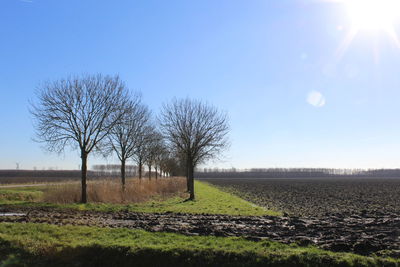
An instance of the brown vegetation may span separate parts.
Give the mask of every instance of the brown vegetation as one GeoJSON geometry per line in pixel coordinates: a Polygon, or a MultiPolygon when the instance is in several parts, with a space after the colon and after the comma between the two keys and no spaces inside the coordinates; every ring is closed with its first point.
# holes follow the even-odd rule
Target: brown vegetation
{"type": "MultiPolygon", "coordinates": [[[[119,180],[115,179],[106,179],[98,181],[89,181],[88,186],[88,202],[105,203],[134,203],[143,202],[155,197],[160,198],[170,197],[174,195],[179,195],[184,193],[186,189],[186,182],[184,178],[174,177],[173,178],[147,179],[128,179],[124,191],[119,180]]],[[[80,202],[81,198],[80,183],[74,183],[72,184],[68,184],[52,185],[44,191],[43,198],[43,202],[54,203],[75,203],[80,202]]]]}

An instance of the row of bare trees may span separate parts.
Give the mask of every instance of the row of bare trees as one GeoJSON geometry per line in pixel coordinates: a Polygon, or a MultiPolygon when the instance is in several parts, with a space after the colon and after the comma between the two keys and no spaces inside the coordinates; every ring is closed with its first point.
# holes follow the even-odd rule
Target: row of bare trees
{"type": "Polygon", "coordinates": [[[88,156],[94,152],[98,152],[106,156],[113,154],[117,156],[121,164],[121,182],[124,189],[126,181],[126,162],[131,159],[137,164],[140,178],[142,177],[142,166],[147,165],[151,176],[151,167],[155,167],[155,175],[175,172],[178,167],[187,177],[187,183],[190,199],[194,199],[194,171],[195,167],[220,153],[227,145],[228,124],[226,115],[210,105],[202,102],[188,99],[174,100],[170,103],[163,105],[161,113],[157,120],[152,119],[151,113],[147,106],[143,104],[139,94],[131,94],[121,79],[117,76],[107,76],[99,75],[84,75],[42,84],[37,91],[37,100],[31,104],[31,113],[34,119],[34,124],[36,131],[36,140],[44,144],[47,150],[60,153],[68,146],[79,149],[82,163],[81,167],[82,203],[87,203],[87,168],[88,156]]]}
{"type": "Polygon", "coordinates": [[[151,113],[146,105],[143,104],[139,95],[135,95],[124,105],[123,115],[119,118],[114,115],[117,122],[112,128],[102,149],[105,155],[116,154],[121,163],[121,176],[122,186],[125,187],[126,179],[126,161],[132,158],[138,166],[139,174],[139,178],[142,178],[142,171],[143,165],[147,165],[149,169],[149,178],[151,178],[151,166],[155,168],[156,179],[160,170],[160,174],[166,172],[163,163],[169,156],[163,138],[156,128],[154,123],[151,120],[151,113]]]}

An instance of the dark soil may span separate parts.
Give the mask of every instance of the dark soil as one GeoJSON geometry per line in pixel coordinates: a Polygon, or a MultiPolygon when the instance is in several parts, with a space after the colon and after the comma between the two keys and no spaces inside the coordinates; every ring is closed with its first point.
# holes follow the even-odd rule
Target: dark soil
{"type": "Polygon", "coordinates": [[[193,235],[240,236],[255,240],[269,239],[286,243],[291,243],[295,242],[301,245],[315,245],[330,250],[352,252],[365,255],[385,250],[394,250],[391,256],[400,257],[396,251],[400,248],[400,219],[396,214],[380,213],[340,214],[332,214],[324,218],[274,217],[269,216],[253,217],[218,215],[199,215],[172,213],[154,214],[146,213],[120,212],[111,213],[88,211],[66,210],[59,210],[47,208],[14,208],[4,206],[0,208],[0,212],[18,212],[27,213],[27,216],[0,216],[0,222],[45,223],[59,225],[80,225],[119,228],[135,228],[150,231],[161,231],[193,235]]]}
{"type": "Polygon", "coordinates": [[[261,178],[229,178],[201,179],[226,190],[232,192],[252,202],[267,208],[285,212],[292,216],[309,217],[307,216],[324,218],[333,214],[341,213],[348,214],[359,214],[364,212],[382,214],[395,214],[400,215],[400,178],[358,178],[351,177],[347,178],[269,178],[265,179],[261,178]]]}

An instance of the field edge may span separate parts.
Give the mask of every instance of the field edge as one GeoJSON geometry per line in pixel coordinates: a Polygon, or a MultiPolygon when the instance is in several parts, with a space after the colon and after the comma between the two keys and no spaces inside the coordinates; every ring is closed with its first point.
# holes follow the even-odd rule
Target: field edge
{"type": "Polygon", "coordinates": [[[243,199],[236,195],[226,192],[215,186],[208,183],[195,180],[196,200],[192,201],[185,201],[185,198],[177,196],[161,200],[155,199],[142,203],[120,204],[93,203],[83,204],[61,204],[43,203],[39,201],[42,188],[14,188],[0,189],[0,203],[9,207],[35,208],[46,207],[61,209],[90,210],[108,212],[124,211],[135,212],[156,213],[173,212],[177,213],[206,214],[240,215],[245,216],[262,216],[266,215],[273,216],[279,216],[283,214],[278,211],[270,210],[243,199]]]}
{"type": "Polygon", "coordinates": [[[287,245],[266,240],[257,242],[235,237],[193,236],[185,236],[180,234],[147,232],[142,230],[101,228],[82,226],[59,226],[42,224],[0,223],[0,266],[67,266],[74,262],[74,266],[108,266],[112,265],[125,266],[147,266],[151,265],[168,266],[306,266],[398,266],[400,261],[391,258],[373,257],[362,256],[349,253],[336,253],[323,250],[313,247],[302,247],[295,245],[287,245]]]}

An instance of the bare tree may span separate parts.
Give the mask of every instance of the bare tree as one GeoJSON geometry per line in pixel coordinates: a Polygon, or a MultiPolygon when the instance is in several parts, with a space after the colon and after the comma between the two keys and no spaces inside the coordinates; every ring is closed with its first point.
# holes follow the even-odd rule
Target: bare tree
{"type": "Polygon", "coordinates": [[[147,106],[143,105],[139,96],[136,94],[126,107],[126,111],[120,122],[113,127],[108,138],[108,149],[106,154],[108,154],[112,151],[116,152],[117,156],[121,162],[121,180],[123,188],[125,188],[126,172],[126,161],[130,158],[134,156],[141,140],[142,128],[144,128],[148,121],[150,116],[150,113],[147,106]]]}
{"type": "Polygon", "coordinates": [[[169,155],[167,147],[165,143],[162,134],[160,140],[156,148],[157,153],[155,155],[154,163],[156,179],[158,178],[158,174],[159,175],[162,177],[165,170],[165,164],[169,157],[169,155]]]}
{"type": "Polygon", "coordinates": [[[178,155],[182,156],[186,163],[188,187],[190,195],[189,199],[193,201],[195,197],[194,190],[194,169],[199,164],[218,155],[221,151],[227,147],[228,143],[227,137],[229,129],[228,120],[226,115],[213,106],[196,100],[184,99],[179,100],[175,99],[170,103],[164,105],[159,119],[163,133],[167,139],[177,151],[178,155]]]}
{"type": "Polygon", "coordinates": [[[81,156],[81,178],[82,190],[81,203],[87,203],[87,161],[89,153],[95,150],[100,149],[103,144],[102,142],[109,134],[111,130],[119,121],[123,116],[128,97],[124,84],[118,76],[104,76],[100,74],[96,75],[88,75],[78,76],[52,82],[48,82],[39,87],[36,93],[39,100],[31,105],[31,113],[34,119],[34,126],[36,130],[36,141],[44,143],[47,150],[60,153],[68,146],[79,149],[81,156]]]}
{"type": "Polygon", "coordinates": [[[148,139],[146,143],[146,158],[145,160],[149,170],[149,179],[151,179],[151,167],[153,166],[155,170],[155,175],[157,179],[158,177],[158,173],[157,158],[162,151],[163,147],[163,136],[153,128],[148,133],[148,139]]]}
{"type": "Polygon", "coordinates": [[[147,149],[147,145],[151,136],[152,131],[153,131],[151,126],[147,122],[140,130],[137,135],[136,138],[136,145],[135,152],[133,156],[133,159],[136,163],[138,167],[139,180],[140,179],[142,178],[142,172],[144,163],[145,164],[147,156],[148,151],[147,149]]]}

